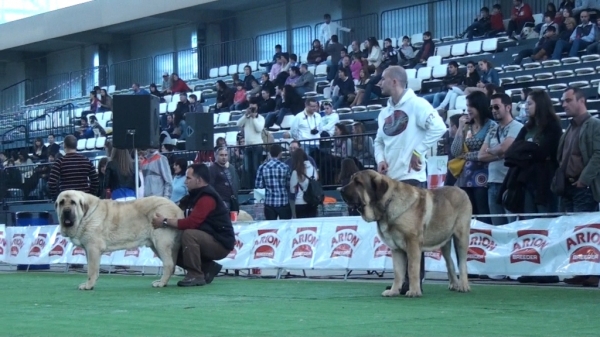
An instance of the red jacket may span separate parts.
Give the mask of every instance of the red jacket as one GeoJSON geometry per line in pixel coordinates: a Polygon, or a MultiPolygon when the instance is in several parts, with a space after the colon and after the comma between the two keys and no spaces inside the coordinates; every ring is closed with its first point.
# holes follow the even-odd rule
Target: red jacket
{"type": "Polygon", "coordinates": [[[520,23],[530,22],[534,22],[533,15],[531,8],[528,4],[522,4],[522,8],[518,9],[516,7],[512,7],[511,12],[511,17],[512,15],[517,16],[516,21],[520,23]]]}
{"type": "Polygon", "coordinates": [[[192,91],[189,87],[183,80],[179,79],[178,80],[173,82],[171,89],[172,92],[175,93],[181,93],[190,92],[192,91]]]}
{"type": "Polygon", "coordinates": [[[492,14],[490,17],[491,25],[491,29],[495,31],[504,31],[505,29],[503,21],[503,17],[502,13],[497,13],[499,14],[492,14]]]}

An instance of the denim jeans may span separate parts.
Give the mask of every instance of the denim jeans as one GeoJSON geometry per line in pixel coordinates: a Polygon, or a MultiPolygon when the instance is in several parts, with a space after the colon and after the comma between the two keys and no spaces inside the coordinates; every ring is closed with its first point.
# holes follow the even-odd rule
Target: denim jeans
{"type": "Polygon", "coordinates": [[[598,211],[598,202],[594,200],[591,188],[588,187],[580,188],[573,186],[567,183],[567,187],[566,185],[565,188],[564,196],[560,198],[560,207],[561,211],[566,212],[594,212],[598,211]]]}
{"type": "MultiPolygon", "coordinates": [[[[497,202],[499,192],[501,188],[502,184],[500,183],[488,183],[488,201],[490,214],[494,215],[505,214],[511,214],[502,205],[497,202]]],[[[511,222],[515,220],[514,217],[491,217],[492,224],[495,226],[499,226],[504,225],[511,222]]]]}
{"type": "Polygon", "coordinates": [[[447,94],[447,91],[441,91],[443,92],[439,92],[426,95],[422,97],[427,100],[435,108],[439,107],[441,103],[445,98],[447,94]]]}
{"type": "Polygon", "coordinates": [[[247,178],[245,179],[247,186],[243,186],[246,188],[254,188],[255,178],[257,174],[258,167],[259,167],[262,161],[263,151],[263,145],[247,146],[245,150],[244,161],[244,173],[247,178]]]}

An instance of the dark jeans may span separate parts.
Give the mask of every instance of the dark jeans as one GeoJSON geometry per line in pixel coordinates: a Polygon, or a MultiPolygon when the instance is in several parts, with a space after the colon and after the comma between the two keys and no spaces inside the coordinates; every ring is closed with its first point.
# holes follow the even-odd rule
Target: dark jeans
{"type": "Polygon", "coordinates": [[[292,213],[291,208],[289,204],[288,204],[284,206],[275,207],[275,206],[264,205],[264,212],[265,220],[277,220],[278,218],[281,220],[288,220],[292,218],[292,213]]]}
{"type": "MultiPolygon", "coordinates": [[[[417,180],[412,179],[410,180],[402,180],[401,182],[405,183],[412,186],[420,188],[427,188],[427,183],[425,182],[420,182],[417,180]]],[[[420,274],[420,278],[421,282],[424,280],[425,276],[425,257],[423,252],[422,251],[421,257],[420,274]]],[[[404,289],[406,283],[406,287],[407,286],[409,281],[407,280],[409,279],[408,272],[408,267],[407,267],[405,276],[405,280],[403,285],[402,286],[404,289]]],[[[407,266],[408,266],[408,260],[407,262],[407,266]]]]}
{"type": "Polygon", "coordinates": [[[560,207],[563,212],[595,212],[599,210],[599,206],[598,202],[594,200],[591,188],[588,187],[580,188],[573,186],[567,181],[565,188],[564,196],[560,197],[560,207]]]}
{"type": "Polygon", "coordinates": [[[474,36],[482,36],[486,34],[486,32],[488,32],[490,28],[490,22],[484,23],[477,21],[470,25],[466,30],[468,40],[471,41],[473,40],[474,36]]]}
{"type": "Polygon", "coordinates": [[[371,95],[374,94],[377,96],[381,97],[382,92],[381,91],[381,87],[377,86],[377,85],[381,80],[382,76],[380,74],[379,76],[375,76],[369,81],[365,87],[365,91],[363,96],[363,100],[360,104],[365,106],[369,104],[369,102],[371,99],[371,95]]]}
{"type": "Polygon", "coordinates": [[[263,153],[263,145],[256,145],[254,146],[249,146],[245,149],[244,156],[244,168],[243,174],[247,177],[244,179],[246,188],[254,188],[254,180],[257,174],[258,167],[261,165],[263,153]]]}
{"type": "Polygon", "coordinates": [[[181,238],[181,245],[177,260],[177,265],[185,269],[187,272],[188,277],[204,278],[204,271],[210,266],[213,261],[225,258],[230,252],[211,235],[204,231],[195,229],[188,229],[183,231],[181,238]]]}
{"type": "Polygon", "coordinates": [[[292,113],[289,109],[285,108],[281,108],[280,110],[272,112],[269,112],[265,119],[265,128],[269,128],[276,124],[280,126],[285,116],[292,113]]]}
{"type": "MultiPolygon", "coordinates": [[[[471,202],[473,209],[473,215],[486,215],[490,214],[489,208],[488,197],[488,193],[487,188],[483,187],[463,187],[462,189],[467,193],[471,202]]],[[[478,216],[477,220],[488,224],[492,224],[492,220],[488,217],[480,218],[478,216]]]]}
{"type": "Polygon", "coordinates": [[[296,217],[297,218],[312,218],[317,217],[318,209],[318,207],[313,207],[305,204],[303,205],[295,205],[296,217]]]}

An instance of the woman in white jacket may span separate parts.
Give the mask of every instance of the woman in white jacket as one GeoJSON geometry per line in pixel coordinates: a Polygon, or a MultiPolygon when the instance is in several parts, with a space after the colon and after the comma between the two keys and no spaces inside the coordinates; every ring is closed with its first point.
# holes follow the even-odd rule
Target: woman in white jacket
{"type": "Polygon", "coordinates": [[[297,149],[292,154],[292,171],[290,181],[290,192],[295,195],[295,208],[296,218],[308,218],[317,217],[317,207],[307,205],[304,199],[304,192],[307,188],[309,184],[309,179],[313,179],[318,180],[318,174],[316,170],[310,162],[305,152],[301,149],[297,149]]]}
{"type": "Polygon", "coordinates": [[[366,42],[366,47],[368,52],[367,63],[368,61],[368,66],[370,73],[374,73],[376,68],[379,67],[382,62],[383,55],[380,47],[376,38],[371,36],[366,42]]]}

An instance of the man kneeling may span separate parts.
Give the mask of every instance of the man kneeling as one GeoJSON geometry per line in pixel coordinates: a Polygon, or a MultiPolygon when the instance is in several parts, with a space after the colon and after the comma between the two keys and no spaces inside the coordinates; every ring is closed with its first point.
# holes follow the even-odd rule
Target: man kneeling
{"type": "Polygon", "coordinates": [[[177,261],[177,265],[187,270],[186,278],[178,282],[178,286],[186,287],[191,286],[201,286],[211,283],[214,278],[220,271],[222,266],[214,261],[225,258],[234,248],[235,236],[230,217],[230,213],[220,196],[208,183],[211,179],[208,167],[203,164],[194,164],[187,168],[185,183],[189,193],[180,202],[180,207],[184,210],[186,217],[182,219],[165,219],[158,213],[153,220],[153,228],[173,227],[183,231],[181,235],[181,246],[177,261]]]}

